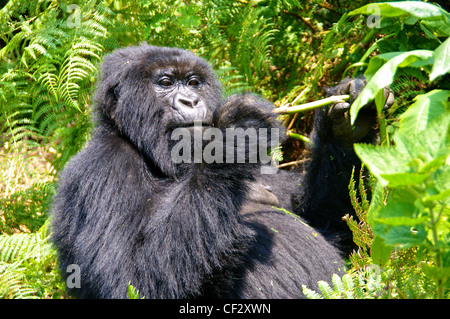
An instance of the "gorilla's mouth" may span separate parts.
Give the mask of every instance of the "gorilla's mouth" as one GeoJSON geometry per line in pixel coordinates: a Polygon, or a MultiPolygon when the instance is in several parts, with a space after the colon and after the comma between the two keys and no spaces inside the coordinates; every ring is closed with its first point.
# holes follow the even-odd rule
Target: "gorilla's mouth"
{"type": "Polygon", "coordinates": [[[199,121],[186,122],[182,122],[172,123],[174,124],[170,125],[171,129],[180,128],[205,128],[212,127],[213,125],[211,121],[203,120],[197,120],[199,121]]]}
{"type": "Polygon", "coordinates": [[[190,127],[194,128],[195,127],[211,127],[212,125],[212,123],[211,122],[203,121],[201,122],[185,123],[187,124],[182,127],[190,127]]]}

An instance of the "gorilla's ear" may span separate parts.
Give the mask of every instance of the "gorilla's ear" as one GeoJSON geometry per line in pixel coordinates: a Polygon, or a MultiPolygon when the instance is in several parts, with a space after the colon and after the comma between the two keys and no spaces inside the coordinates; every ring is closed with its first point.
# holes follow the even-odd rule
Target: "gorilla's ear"
{"type": "Polygon", "coordinates": [[[153,50],[159,50],[146,45],[142,45],[137,47],[126,47],[115,51],[105,56],[101,64],[95,97],[95,101],[98,109],[104,113],[109,114],[114,108],[122,96],[130,92],[129,89],[133,87],[140,78],[136,76],[142,72],[142,65],[149,62],[148,59],[153,50]]]}
{"type": "Polygon", "coordinates": [[[104,113],[104,112],[109,113],[110,110],[116,105],[119,98],[119,80],[114,78],[110,76],[106,76],[103,73],[98,80],[97,88],[95,94],[94,98],[97,109],[104,113]]]}
{"type": "Polygon", "coordinates": [[[106,56],[103,61],[101,67],[98,81],[98,85],[95,96],[96,101],[99,107],[105,110],[110,109],[116,104],[120,96],[120,89],[123,78],[131,66],[126,50],[119,50],[119,52],[115,52],[106,56]]]}

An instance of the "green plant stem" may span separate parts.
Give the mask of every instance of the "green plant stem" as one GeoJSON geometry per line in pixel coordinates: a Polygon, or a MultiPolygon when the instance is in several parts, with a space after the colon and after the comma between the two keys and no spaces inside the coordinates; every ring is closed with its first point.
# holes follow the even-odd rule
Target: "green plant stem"
{"type": "Polygon", "coordinates": [[[327,98],[312,102],[294,106],[286,108],[277,108],[273,110],[274,113],[283,114],[289,114],[303,112],[308,111],[324,106],[348,100],[350,97],[350,95],[339,95],[337,96],[332,96],[327,98]]]}
{"type": "MultiPolygon", "coordinates": [[[[434,215],[433,208],[429,207],[431,223],[431,227],[433,239],[433,249],[436,255],[436,267],[440,268],[442,267],[442,263],[440,250],[438,246],[438,242],[437,225],[439,218],[436,219],[434,215]]],[[[437,298],[439,299],[443,299],[444,297],[444,289],[443,280],[439,278],[437,280],[437,298]]]]}
{"type": "Polygon", "coordinates": [[[301,134],[292,132],[293,131],[288,131],[287,134],[287,136],[293,138],[301,140],[306,143],[310,143],[310,139],[307,137],[301,134]]]}
{"type": "Polygon", "coordinates": [[[390,146],[390,141],[387,135],[387,130],[385,116],[383,113],[380,113],[379,116],[379,127],[381,145],[383,145],[385,141],[387,146],[390,146]]]}

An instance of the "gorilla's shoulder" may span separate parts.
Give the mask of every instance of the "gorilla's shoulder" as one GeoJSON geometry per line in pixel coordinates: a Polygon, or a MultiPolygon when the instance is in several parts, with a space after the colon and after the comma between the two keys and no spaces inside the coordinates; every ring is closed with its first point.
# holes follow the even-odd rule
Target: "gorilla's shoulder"
{"type": "Polygon", "coordinates": [[[142,155],[127,141],[118,135],[112,134],[107,135],[101,134],[94,134],[93,138],[86,144],[84,148],[71,159],[66,166],[63,172],[73,176],[79,175],[82,177],[88,178],[91,176],[96,176],[102,171],[120,171],[127,166],[136,168],[145,165],[142,155]]]}

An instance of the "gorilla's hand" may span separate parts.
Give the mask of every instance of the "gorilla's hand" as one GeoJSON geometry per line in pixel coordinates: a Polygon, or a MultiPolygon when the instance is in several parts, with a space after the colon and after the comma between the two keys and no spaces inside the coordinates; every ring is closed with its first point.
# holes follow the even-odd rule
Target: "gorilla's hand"
{"type": "MultiPolygon", "coordinates": [[[[228,150],[228,145],[234,145],[235,149],[234,153],[237,157],[241,155],[245,157],[245,162],[259,164],[266,163],[267,158],[260,154],[268,155],[269,150],[277,146],[285,136],[284,129],[276,118],[276,114],[273,112],[274,106],[268,101],[251,94],[238,94],[228,97],[215,113],[213,122],[214,126],[222,130],[227,139],[227,156],[229,156],[231,148],[228,150]]],[[[244,167],[250,167],[248,164],[244,167]]],[[[238,159],[237,162],[242,163],[238,159]]]]}
{"type": "Polygon", "coordinates": [[[238,127],[246,129],[247,128],[253,128],[257,129],[262,128],[271,128],[280,127],[276,120],[276,117],[272,111],[274,107],[271,103],[266,100],[257,97],[251,94],[236,94],[227,98],[224,103],[215,114],[215,123],[217,127],[221,128],[238,127]]]}
{"type": "MultiPolygon", "coordinates": [[[[340,95],[349,94],[351,99],[347,102],[343,102],[332,105],[328,112],[328,117],[331,121],[334,135],[341,141],[344,147],[351,148],[354,143],[362,141],[368,134],[376,128],[377,124],[377,113],[375,103],[373,102],[361,109],[356,120],[354,125],[352,126],[350,122],[350,116],[349,111],[351,105],[362,91],[367,83],[366,78],[356,78],[352,79],[345,79],[336,86],[331,88],[327,88],[326,91],[327,95],[340,95]]],[[[384,108],[385,109],[389,108],[394,103],[394,97],[393,93],[389,88],[385,88],[384,93],[386,102],[384,108]]]]}

